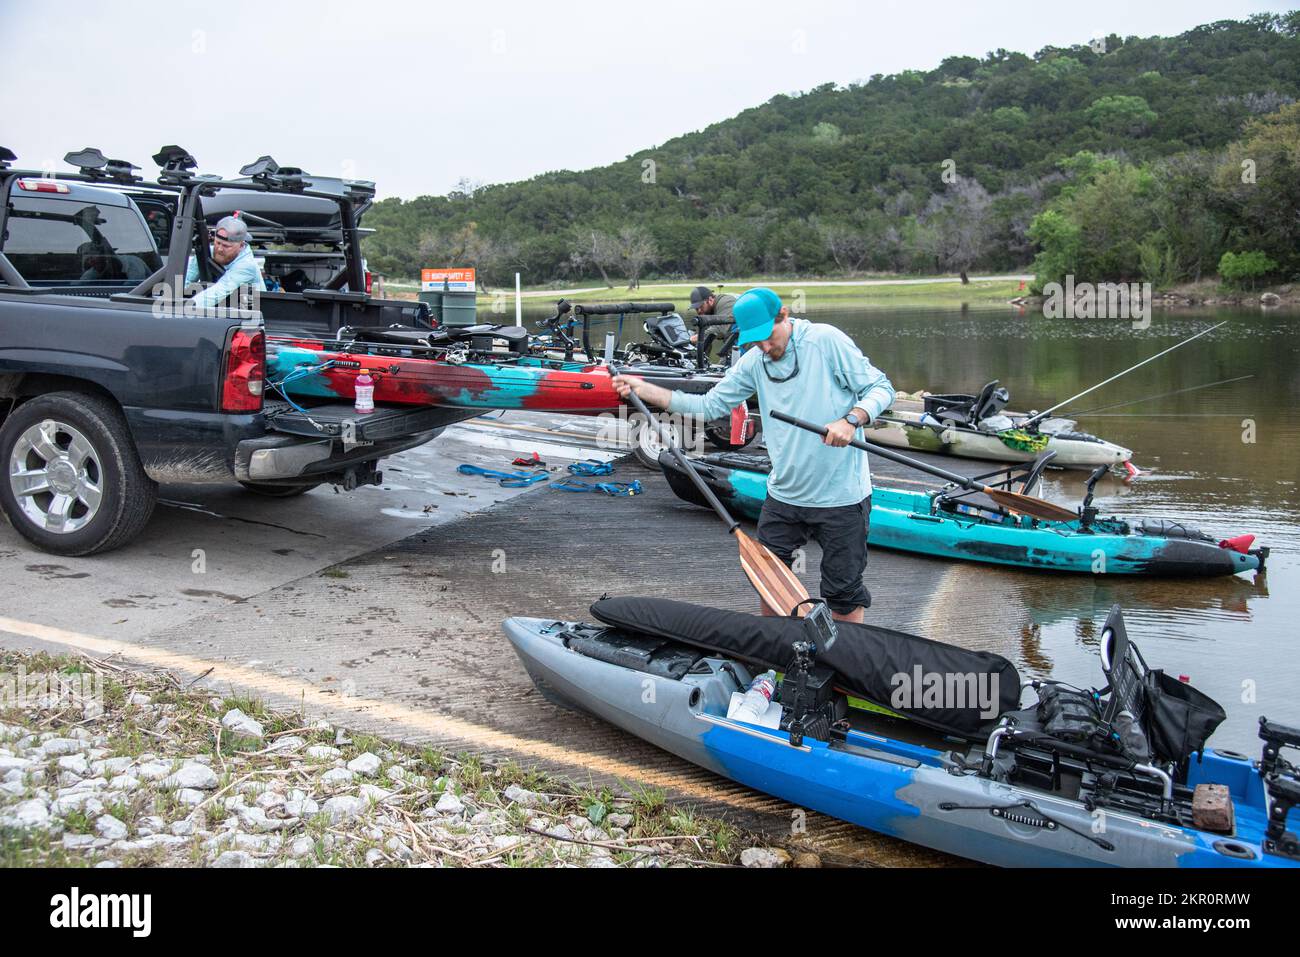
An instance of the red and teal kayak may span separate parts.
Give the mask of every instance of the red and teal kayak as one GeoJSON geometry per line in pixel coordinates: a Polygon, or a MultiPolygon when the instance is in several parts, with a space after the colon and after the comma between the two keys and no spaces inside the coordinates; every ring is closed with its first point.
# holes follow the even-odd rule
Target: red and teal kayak
{"type": "MultiPolygon", "coordinates": [[[[583,361],[569,361],[524,353],[497,353],[489,356],[450,349],[410,349],[366,343],[272,336],[267,343],[268,382],[289,399],[352,401],[355,397],[355,381],[364,368],[374,380],[376,404],[431,405],[468,409],[512,409],[590,416],[617,413],[622,403],[614,389],[606,366],[583,361]]],[[[720,381],[721,374],[707,373],[639,363],[623,369],[670,390],[703,393],[720,381]]]]}
{"type": "Polygon", "coordinates": [[[379,353],[362,349],[353,351],[316,340],[272,338],[268,343],[268,380],[290,397],[351,401],[355,398],[355,381],[364,368],[374,380],[376,404],[429,405],[477,409],[515,409],[588,415],[616,412],[621,403],[603,366],[553,361],[527,356],[512,357],[498,362],[458,362],[448,358],[379,353]]]}

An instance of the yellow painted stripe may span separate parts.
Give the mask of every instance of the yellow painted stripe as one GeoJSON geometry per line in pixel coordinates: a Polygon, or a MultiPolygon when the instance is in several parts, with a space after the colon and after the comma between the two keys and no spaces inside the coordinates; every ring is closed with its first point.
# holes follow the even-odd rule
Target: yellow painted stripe
{"type": "Polygon", "coordinates": [[[344,698],[304,682],[226,663],[29,622],[0,617],[0,631],[88,652],[100,657],[116,655],[147,666],[198,675],[211,669],[208,679],[280,696],[324,709],[397,723],[437,736],[461,740],[468,746],[497,751],[506,750],[526,756],[587,769],[619,779],[644,782],[701,800],[725,803],[738,808],[752,810],[770,809],[772,801],[755,794],[720,794],[676,772],[641,767],[620,760],[505,732],[447,715],[418,710],[388,701],[351,696],[344,698]]]}

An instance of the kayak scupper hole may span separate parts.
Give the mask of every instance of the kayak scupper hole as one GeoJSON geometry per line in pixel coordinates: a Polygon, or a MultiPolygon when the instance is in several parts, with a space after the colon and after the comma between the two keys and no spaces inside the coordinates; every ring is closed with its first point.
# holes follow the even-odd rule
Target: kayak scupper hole
{"type": "Polygon", "coordinates": [[[1225,856],[1236,859],[1251,860],[1255,859],[1256,855],[1253,849],[1237,842],[1221,840],[1214,842],[1213,849],[1225,856]]]}
{"type": "Polygon", "coordinates": [[[697,687],[691,690],[688,700],[688,706],[693,710],[697,710],[700,704],[701,698],[701,690],[697,687]]]}
{"type": "Polygon", "coordinates": [[[1219,757],[1232,760],[1247,762],[1251,760],[1247,755],[1234,751],[1215,748],[1215,754],[1219,757]]]}

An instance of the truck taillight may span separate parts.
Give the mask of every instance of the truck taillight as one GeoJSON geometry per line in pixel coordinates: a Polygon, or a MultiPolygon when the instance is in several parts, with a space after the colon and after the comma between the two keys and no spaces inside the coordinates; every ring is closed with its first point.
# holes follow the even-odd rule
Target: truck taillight
{"type": "Polygon", "coordinates": [[[19,179],[17,184],[21,190],[36,192],[68,194],[70,190],[67,185],[56,181],[47,179],[19,179]]]}
{"type": "Polygon", "coordinates": [[[225,367],[223,373],[221,409],[225,412],[256,412],[262,409],[266,363],[265,335],[261,329],[237,328],[232,333],[226,353],[225,367]]]}
{"type": "Polygon", "coordinates": [[[372,293],[373,279],[373,274],[368,269],[365,273],[365,291],[368,295],[372,293]]]}

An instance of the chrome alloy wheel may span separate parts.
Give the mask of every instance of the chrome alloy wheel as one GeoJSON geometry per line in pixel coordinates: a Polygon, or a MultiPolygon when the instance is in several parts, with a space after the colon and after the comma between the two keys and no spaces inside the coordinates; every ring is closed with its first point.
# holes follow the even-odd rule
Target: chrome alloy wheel
{"type": "Polygon", "coordinates": [[[65,423],[47,419],[26,428],[14,445],[9,464],[8,477],[13,495],[27,518],[38,527],[56,534],[69,534],[84,528],[96,515],[101,505],[103,493],[103,473],[98,452],[81,431],[65,423]]]}

